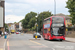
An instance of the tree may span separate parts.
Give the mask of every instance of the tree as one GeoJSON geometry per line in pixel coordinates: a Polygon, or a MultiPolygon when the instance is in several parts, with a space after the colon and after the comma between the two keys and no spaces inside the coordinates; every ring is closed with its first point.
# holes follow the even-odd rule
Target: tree
{"type": "Polygon", "coordinates": [[[14,22],[15,25],[17,22],[14,22]]]}
{"type": "Polygon", "coordinates": [[[22,20],[22,24],[23,28],[28,29],[32,28],[34,26],[35,22],[35,16],[38,14],[34,12],[29,12],[31,13],[26,14],[25,18],[22,20]]]}
{"type": "Polygon", "coordinates": [[[65,3],[67,4],[66,8],[68,8],[70,13],[70,15],[72,18],[72,24],[75,24],[75,0],[69,0],[65,3]]]}
{"type": "Polygon", "coordinates": [[[5,31],[8,31],[8,27],[6,23],[5,26],[5,31]]]}
{"type": "Polygon", "coordinates": [[[37,22],[38,20],[38,27],[39,27],[38,29],[40,32],[43,26],[42,25],[44,19],[53,15],[52,13],[48,11],[43,11],[45,12],[40,12],[42,13],[38,14],[37,22]],[[42,19],[43,16],[43,21],[42,19]]]}
{"type": "Polygon", "coordinates": [[[23,19],[19,21],[20,22],[24,21],[23,20],[23,19]]]}
{"type": "Polygon", "coordinates": [[[31,17],[29,24],[28,24],[30,28],[34,27],[36,22],[36,17],[32,18],[31,17]]]}
{"type": "Polygon", "coordinates": [[[48,11],[43,11],[45,12],[41,12],[40,15],[39,13],[37,18],[35,16],[38,14],[34,12],[31,12],[27,14],[26,15],[24,19],[22,20],[20,21],[22,21],[22,25],[24,29],[35,30],[36,30],[36,28],[35,23],[39,24],[38,25],[39,28],[38,29],[40,32],[42,28],[42,21],[43,23],[42,18],[43,16],[43,20],[44,19],[53,15],[52,13],[48,11]],[[37,22],[36,22],[36,18],[37,20],[37,22]]]}

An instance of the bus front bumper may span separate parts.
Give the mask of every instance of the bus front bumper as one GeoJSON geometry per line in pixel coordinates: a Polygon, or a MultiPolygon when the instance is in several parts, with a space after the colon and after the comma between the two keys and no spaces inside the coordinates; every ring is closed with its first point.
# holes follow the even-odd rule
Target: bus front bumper
{"type": "Polygon", "coordinates": [[[50,39],[62,40],[65,40],[65,37],[63,36],[54,36],[50,39]]]}

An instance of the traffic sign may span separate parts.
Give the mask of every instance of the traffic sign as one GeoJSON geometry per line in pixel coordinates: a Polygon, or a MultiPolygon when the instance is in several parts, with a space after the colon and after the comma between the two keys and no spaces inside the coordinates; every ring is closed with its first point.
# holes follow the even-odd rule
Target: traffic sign
{"type": "Polygon", "coordinates": [[[37,24],[37,26],[38,26],[38,25],[37,24]]]}
{"type": "Polygon", "coordinates": [[[9,26],[11,26],[10,24],[9,26]]]}

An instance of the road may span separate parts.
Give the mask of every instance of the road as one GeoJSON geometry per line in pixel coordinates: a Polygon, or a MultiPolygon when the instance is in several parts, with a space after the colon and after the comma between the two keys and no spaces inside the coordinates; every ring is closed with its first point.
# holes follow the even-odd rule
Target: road
{"type": "Polygon", "coordinates": [[[22,34],[24,35],[18,34],[13,34],[13,35],[9,37],[7,41],[5,50],[75,50],[75,43],[74,42],[62,41],[52,41],[44,40],[43,38],[35,40],[36,39],[34,39],[32,34],[22,34]]]}

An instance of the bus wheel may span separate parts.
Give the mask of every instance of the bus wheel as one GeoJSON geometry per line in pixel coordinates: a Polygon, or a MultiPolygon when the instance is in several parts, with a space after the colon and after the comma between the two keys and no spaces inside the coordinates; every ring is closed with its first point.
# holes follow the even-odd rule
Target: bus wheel
{"type": "Polygon", "coordinates": [[[46,40],[45,37],[44,40],[46,40]]]}
{"type": "Polygon", "coordinates": [[[46,40],[45,37],[44,35],[44,40],[46,40]]]}
{"type": "Polygon", "coordinates": [[[50,40],[48,35],[48,37],[49,42],[50,40]]]}
{"type": "Polygon", "coordinates": [[[64,40],[60,40],[58,41],[62,41],[64,40]]]}

